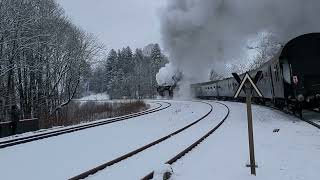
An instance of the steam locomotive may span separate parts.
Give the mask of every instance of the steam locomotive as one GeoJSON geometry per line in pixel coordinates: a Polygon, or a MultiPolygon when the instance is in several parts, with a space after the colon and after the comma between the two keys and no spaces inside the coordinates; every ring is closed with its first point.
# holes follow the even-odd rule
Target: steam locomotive
{"type": "MultiPolygon", "coordinates": [[[[253,100],[258,103],[270,103],[279,108],[292,110],[299,113],[302,118],[302,109],[319,108],[320,96],[320,33],[310,33],[295,38],[288,42],[277,55],[258,68],[249,72],[248,73],[253,77],[259,71],[263,72],[257,85],[263,95],[263,98],[259,98],[257,94],[253,94],[253,100]]],[[[238,87],[237,81],[233,78],[227,78],[222,80],[193,84],[190,86],[195,97],[206,99],[211,99],[215,98],[224,99],[232,99],[238,87]]],[[[243,100],[245,96],[242,91],[238,100],[243,100]]],[[[244,74],[239,76],[243,79],[244,74]]]]}

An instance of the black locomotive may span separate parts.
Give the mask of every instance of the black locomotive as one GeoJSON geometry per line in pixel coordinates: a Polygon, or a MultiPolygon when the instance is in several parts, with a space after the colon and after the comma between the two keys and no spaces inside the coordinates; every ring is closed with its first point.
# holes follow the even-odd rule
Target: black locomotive
{"type": "Polygon", "coordinates": [[[157,91],[160,96],[168,98],[172,98],[173,96],[173,91],[176,86],[177,85],[171,85],[173,86],[168,85],[166,86],[158,86],[157,91]]]}
{"type": "MultiPolygon", "coordinates": [[[[256,95],[254,95],[254,101],[262,103],[272,102],[276,107],[283,108],[287,108],[295,111],[299,111],[302,117],[302,109],[319,108],[320,96],[320,33],[310,33],[298,37],[288,42],[282,49],[279,54],[258,68],[249,72],[251,76],[255,75],[257,71],[262,71],[262,75],[257,85],[261,91],[264,97],[260,98],[256,95]]],[[[195,97],[207,99],[217,98],[232,99],[238,86],[237,81],[233,78],[227,78],[222,80],[195,84],[192,84],[191,87],[195,97]]],[[[239,100],[244,99],[244,94],[242,93],[239,100]]],[[[239,76],[243,77],[244,75],[239,76]]]]}

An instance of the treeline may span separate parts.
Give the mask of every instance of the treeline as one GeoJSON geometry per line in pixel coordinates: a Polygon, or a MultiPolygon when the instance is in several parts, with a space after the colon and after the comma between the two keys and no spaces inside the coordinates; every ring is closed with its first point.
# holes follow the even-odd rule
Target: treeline
{"type": "Polygon", "coordinates": [[[89,90],[96,93],[100,93],[105,92],[109,94],[110,98],[152,98],[157,94],[156,90],[157,88],[156,75],[161,67],[163,67],[168,61],[167,57],[162,53],[160,48],[158,44],[152,44],[147,46],[144,50],[140,49],[136,49],[134,53],[132,51],[130,47],[127,47],[117,51],[113,49],[111,50],[105,60],[94,69],[92,77],[89,84],[89,90]]]}
{"type": "Polygon", "coordinates": [[[86,76],[90,70],[89,60],[94,57],[99,48],[94,38],[84,32],[69,21],[64,14],[63,10],[58,6],[55,0],[0,0],[0,121],[10,120],[10,113],[12,106],[18,105],[21,118],[46,117],[53,115],[58,115],[61,108],[69,103],[76,93],[78,88],[86,80],[86,76]]]}

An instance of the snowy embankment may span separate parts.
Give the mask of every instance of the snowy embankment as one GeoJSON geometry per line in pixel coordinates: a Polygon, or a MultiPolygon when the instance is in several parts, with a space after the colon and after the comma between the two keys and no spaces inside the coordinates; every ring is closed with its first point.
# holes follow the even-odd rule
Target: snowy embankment
{"type": "Polygon", "coordinates": [[[183,150],[192,144],[213,128],[218,125],[225,116],[226,116],[227,112],[227,108],[220,104],[212,103],[213,108],[213,112],[208,116],[195,125],[165,141],[146,150],[117,164],[107,168],[100,172],[96,174],[89,177],[88,179],[96,180],[100,180],[111,179],[109,180],[117,179],[126,180],[139,179],[143,177],[154,170],[162,166],[167,161],[175,156],[183,150]]]}
{"type": "Polygon", "coordinates": [[[186,125],[207,113],[210,109],[208,105],[198,102],[169,101],[173,104],[171,107],[162,111],[135,118],[128,121],[118,122],[111,124],[83,130],[72,133],[50,138],[28,143],[16,146],[0,149],[0,159],[1,179],[19,180],[22,179],[42,180],[44,179],[48,180],[67,179],[106,162],[166,135],[186,125]]]}
{"type": "Polygon", "coordinates": [[[284,113],[264,107],[258,106],[253,106],[254,136],[256,156],[256,161],[258,166],[256,177],[250,175],[250,169],[245,166],[249,161],[247,126],[246,112],[245,105],[240,103],[222,102],[228,105],[231,111],[229,118],[226,121],[214,134],[187,155],[172,166],[174,173],[173,180],[196,180],[194,179],[209,180],[215,179],[224,180],[245,180],[249,179],[266,180],[312,180],[319,179],[320,155],[320,130],[298,119],[284,113]],[[274,129],[279,129],[279,132],[273,132],[274,129]]]}
{"type": "MultiPolygon", "coordinates": [[[[17,139],[34,135],[40,135],[46,133],[58,131],[81,126],[104,121],[113,119],[117,117],[112,117],[112,118],[101,119],[88,122],[83,122],[79,124],[66,126],[55,126],[51,128],[37,130],[37,131],[28,132],[11,136],[0,138],[0,142],[6,141],[9,140],[13,140],[17,139]]],[[[88,101],[95,100],[99,101],[94,103],[102,103],[109,102],[107,103],[120,102],[127,102],[131,100],[121,100],[123,101],[118,100],[114,101],[113,100],[103,99],[109,96],[106,95],[104,94],[100,94],[96,95],[93,95],[85,97],[81,99],[77,99],[74,101],[81,101],[81,103],[84,103],[88,101]]],[[[159,107],[162,106],[154,101],[149,101],[147,102],[146,103],[148,108],[145,110],[144,111],[149,111],[159,107]]],[[[122,115],[124,116],[129,115],[131,115],[129,114],[125,114],[127,115],[122,115]]],[[[144,112],[142,111],[140,111],[138,112],[144,112]]],[[[130,113],[132,114],[136,114],[134,113],[130,113]]],[[[121,116],[119,116],[118,117],[123,117],[121,116]]],[[[166,104],[163,105],[166,106],[166,104]]]]}

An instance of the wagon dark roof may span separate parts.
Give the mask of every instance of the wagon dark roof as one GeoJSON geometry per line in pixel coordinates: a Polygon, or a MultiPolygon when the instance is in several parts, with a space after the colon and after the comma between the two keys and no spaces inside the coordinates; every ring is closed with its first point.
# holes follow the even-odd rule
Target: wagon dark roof
{"type": "Polygon", "coordinates": [[[289,41],[284,47],[279,58],[292,57],[299,54],[301,55],[305,55],[305,53],[309,54],[313,54],[318,51],[320,55],[319,49],[320,51],[320,33],[308,33],[310,34],[305,34],[297,37],[289,41]]]}
{"type": "Polygon", "coordinates": [[[308,33],[310,34],[305,34],[297,37],[289,41],[284,47],[281,53],[280,58],[281,59],[287,59],[294,67],[295,65],[294,69],[299,69],[299,71],[302,71],[306,73],[312,73],[310,74],[317,72],[320,66],[320,33],[308,33]]]}

